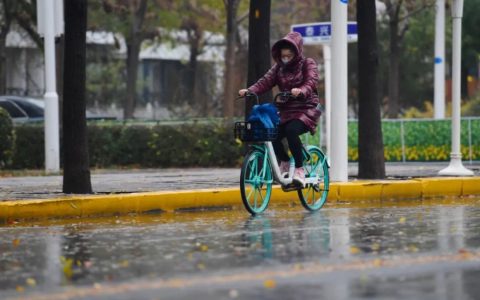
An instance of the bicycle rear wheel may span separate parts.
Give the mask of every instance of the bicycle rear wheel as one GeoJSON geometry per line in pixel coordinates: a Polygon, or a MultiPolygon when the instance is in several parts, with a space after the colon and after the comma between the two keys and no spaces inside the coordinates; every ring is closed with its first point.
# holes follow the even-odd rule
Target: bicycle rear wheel
{"type": "Polygon", "coordinates": [[[261,213],[267,208],[271,194],[273,181],[272,168],[270,162],[266,156],[265,152],[255,149],[246,154],[241,170],[240,185],[241,194],[243,203],[246,209],[253,215],[261,213]]]}
{"type": "Polygon", "coordinates": [[[314,211],[318,210],[323,206],[327,199],[329,188],[329,175],[328,166],[325,155],[323,153],[318,147],[312,146],[307,147],[308,155],[304,155],[304,169],[306,178],[310,178],[314,177],[318,179],[316,183],[307,183],[304,189],[298,190],[298,195],[304,208],[310,211],[314,211]]]}

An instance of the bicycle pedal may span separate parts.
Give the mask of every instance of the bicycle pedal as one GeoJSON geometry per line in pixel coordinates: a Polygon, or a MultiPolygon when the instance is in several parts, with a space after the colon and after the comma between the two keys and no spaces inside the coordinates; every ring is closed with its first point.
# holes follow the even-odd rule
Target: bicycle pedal
{"type": "Polygon", "coordinates": [[[287,192],[296,191],[301,189],[301,186],[297,185],[293,183],[291,184],[289,184],[285,186],[282,186],[282,190],[285,192],[287,192]]]}

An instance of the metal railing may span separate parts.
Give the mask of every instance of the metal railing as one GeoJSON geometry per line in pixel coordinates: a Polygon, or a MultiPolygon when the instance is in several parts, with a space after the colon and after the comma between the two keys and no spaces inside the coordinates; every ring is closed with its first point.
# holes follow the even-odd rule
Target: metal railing
{"type": "MultiPolygon", "coordinates": [[[[447,124],[445,132],[441,131],[446,136],[444,145],[451,146],[451,124],[450,119],[443,119],[439,120],[430,118],[424,118],[420,119],[382,119],[382,128],[384,143],[386,138],[385,134],[386,132],[385,125],[389,123],[394,123],[398,124],[398,129],[399,133],[397,137],[401,148],[401,161],[405,162],[409,161],[407,157],[407,147],[409,146],[407,139],[409,133],[406,127],[413,122],[420,123],[435,122],[447,124]]],[[[464,117],[461,119],[462,125],[462,136],[467,138],[462,139],[462,147],[468,147],[468,156],[464,156],[464,160],[471,163],[479,158],[474,158],[474,146],[480,146],[480,132],[473,132],[472,124],[476,123],[480,125],[480,117],[464,117]]],[[[316,135],[312,137],[309,133],[302,136],[302,141],[307,144],[318,144],[322,149],[326,150],[325,128],[324,117],[322,116],[316,135]]],[[[353,123],[358,123],[358,119],[349,119],[349,126],[353,123]]]]}

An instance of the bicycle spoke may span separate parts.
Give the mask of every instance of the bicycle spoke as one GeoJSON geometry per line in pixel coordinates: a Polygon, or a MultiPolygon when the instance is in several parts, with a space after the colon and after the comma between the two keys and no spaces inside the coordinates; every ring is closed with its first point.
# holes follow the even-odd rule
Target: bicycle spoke
{"type": "Polygon", "coordinates": [[[272,187],[273,180],[271,172],[271,166],[265,153],[254,150],[249,155],[242,168],[241,190],[243,202],[249,212],[254,215],[263,212],[266,208],[270,199],[270,195],[272,187]]]}
{"type": "Polygon", "coordinates": [[[251,194],[252,196],[252,191],[253,193],[255,189],[253,187],[252,189],[247,196],[247,199],[250,199],[251,194]]]}

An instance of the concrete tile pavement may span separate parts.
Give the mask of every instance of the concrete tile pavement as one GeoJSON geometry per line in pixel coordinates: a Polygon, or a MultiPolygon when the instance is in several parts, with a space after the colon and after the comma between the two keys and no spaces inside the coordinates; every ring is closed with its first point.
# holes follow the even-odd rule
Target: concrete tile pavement
{"type": "MultiPolygon", "coordinates": [[[[93,170],[91,180],[94,193],[99,194],[135,193],[142,192],[187,190],[238,187],[240,168],[192,168],[190,169],[135,169],[93,170]]],[[[65,196],[62,192],[62,176],[33,176],[0,178],[0,201],[27,199],[44,199],[55,198],[65,196]]],[[[430,163],[386,163],[387,179],[396,179],[426,177],[435,177],[441,169],[449,165],[445,162],[434,162],[430,163]]],[[[358,171],[358,163],[349,163],[349,175],[352,181],[356,179],[358,171]]],[[[474,162],[473,164],[465,163],[466,167],[474,171],[476,175],[480,174],[480,162],[474,162]]]]}

